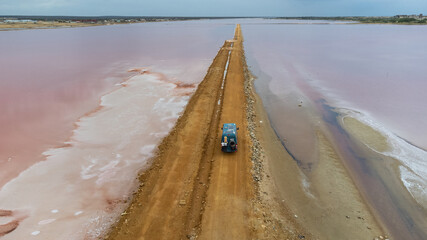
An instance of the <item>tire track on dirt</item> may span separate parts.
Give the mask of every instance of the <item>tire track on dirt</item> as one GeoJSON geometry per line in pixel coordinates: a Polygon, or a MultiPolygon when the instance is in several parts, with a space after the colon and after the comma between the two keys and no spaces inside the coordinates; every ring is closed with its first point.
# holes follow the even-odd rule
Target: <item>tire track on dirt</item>
{"type": "Polygon", "coordinates": [[[210,162],[205,159],[212,154],[213,150],[217,144],[213,143],[216,137],[221,107],[218,103],[218,99],[221,95],[221,85],[231,43],[226,41],[215,58],[205,77],[190,100],[183,114],[178,120],[175,127],[159,146],[157,154],[148,170],[143,171],[139,176],[140,186],[134,195],[129,206],[120,219],[107,235],[105,239],[186,239],[192,229],[200,224],[210,171],[210,162]]]}
{"type": "Polygon", "coordinates": [[[224,96],[220,123],[236,123],[240,129],[238,132],[238,151],[234,153],[230,154],[223,153],[219,146],[221,135],[221,131],[216,131],[217,136],[216,147],[214,151],[210,186],[207,192],[206,209],[203,216],[200,235],[200,239],[249,239],[254,238],[256,234],[253,228],[253,210],[252,201],[254,197],[254,185],[251,172],[252,166],[250,159],[250,149],[251,143],[247,129],[246,110],[246,96],[244,90],[245,79],[243,61],[243,41],[241,33],[240,25],[237,25],[235,32],[234,43],[231,53],[229,67],[227,73],[224,91],[224,96]]]}

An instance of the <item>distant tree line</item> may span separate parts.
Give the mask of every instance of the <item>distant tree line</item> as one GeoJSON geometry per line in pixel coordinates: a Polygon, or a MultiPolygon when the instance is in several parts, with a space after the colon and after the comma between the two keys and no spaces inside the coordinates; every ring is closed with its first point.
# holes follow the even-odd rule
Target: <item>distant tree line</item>
{"type": "Polygon", "coordinates": [[[407,17],[404,15],[397,15],[399,16],[389,17],[361,17],[357,16],[345,17],[280,17],[277,19],[288,19],[311,20],[322,20],[345,21],[353,21],[363,23],[373,23],[396,24],[427,24],[427,17],[420,17],[422,18],[416,17],[418,18],[412,17],[407,17]]]}
{"type": "Polygon", "coordinates": [[[383,23],[402,24],[425,24],[427,23],[427,19],[418,19],[407,17],[401,18],[395,17],[383,18],[379,18],[372,17],[368,18],[363,18],[359,20],[358,21],[362,23],[383,23]]]}

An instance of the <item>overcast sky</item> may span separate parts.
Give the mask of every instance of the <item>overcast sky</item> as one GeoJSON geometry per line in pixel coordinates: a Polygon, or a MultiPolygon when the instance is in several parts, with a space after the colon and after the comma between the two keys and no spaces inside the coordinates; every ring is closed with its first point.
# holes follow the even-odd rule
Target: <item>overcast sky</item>
{"type": "Polygon", "coordinates": [[[0,15],[68,15],[83,16],[88,15],[95,16],[112,15],[135,16],[390,16],[400,14],[417,14],[422,13],[427,16],[427,0],[0,0],[0,15]]]}

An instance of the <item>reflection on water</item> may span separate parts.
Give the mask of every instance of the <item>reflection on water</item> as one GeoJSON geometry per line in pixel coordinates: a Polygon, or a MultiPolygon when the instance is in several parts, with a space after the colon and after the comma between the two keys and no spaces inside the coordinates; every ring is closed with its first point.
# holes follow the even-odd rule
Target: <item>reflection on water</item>
{"type": "Polygon", "coordinates": [[[234,26],[207,22],[188,21],[169,23],[154,23],[84,28],[0,32],[0,163],[0,236],[6,234],[2,239],[28,239],[35,237],[46,239],[95,239],[106,229],[128,199],[137,172],[146,165],[155,150],[156,144],[169,132],[198,83],[202,80],[217,50],[234,30],[234,26]]]}

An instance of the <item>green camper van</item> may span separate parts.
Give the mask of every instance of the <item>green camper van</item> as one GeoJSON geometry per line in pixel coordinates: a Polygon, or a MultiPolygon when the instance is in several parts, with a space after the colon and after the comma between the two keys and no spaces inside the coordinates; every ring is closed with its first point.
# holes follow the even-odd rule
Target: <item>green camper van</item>
{"type": "Polygon", "coordinates": [[[237,151],[237,145],[238,141],[237,140],[237,130],[239,130],[239,128],[237,128],[235,123],[225,123],[221,129],[223,130],[221,140],[221,150],[224,152],[228,152],[228,153],[237,151]]]}

